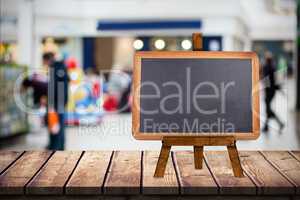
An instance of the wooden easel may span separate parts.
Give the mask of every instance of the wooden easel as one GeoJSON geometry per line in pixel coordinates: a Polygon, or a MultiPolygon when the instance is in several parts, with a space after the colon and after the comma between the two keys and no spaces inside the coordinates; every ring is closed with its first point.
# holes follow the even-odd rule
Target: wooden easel
{"type": "MultiPolygon", "coordinates": [[[[238,152],[236,146],[236,140],[234,136],[164,136],[162,140],[162,145],[154,176],[155,177],[163,177],[165,172],[166,167],[170,152],[172,146],[194,146],[194,157],[195,169],[202,169],[202,165],[204,156],[203,151],[205,146],[227,146],[228,151],[233,171],[235,177],[243,177],[243,171],[240,162],[238,152]]],[[[194,33],[192,39],[193,37],[193,51],[198,51],[202,50],[202,33],[194,33]]]]}

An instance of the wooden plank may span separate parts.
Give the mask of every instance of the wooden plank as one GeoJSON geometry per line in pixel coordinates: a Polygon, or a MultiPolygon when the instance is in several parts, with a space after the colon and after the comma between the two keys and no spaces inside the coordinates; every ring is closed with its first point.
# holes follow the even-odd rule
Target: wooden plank
{"type": "Polygon", "coordinates": [[[24,187],[38,171],[48,159],[51,156],[52,152],[46,151],[28,151],[30,152],[25,152],[23,156],[19,159],[7,170],[0,176],[0,194],[13,194],[15,195],[24,193],[24,187]]]}
{"type": "Polygon", "coordinates": [[[249,151],[245,152],[240,152],[240,156],[243,168],[247,174],[253,181],[257,185],[259,194],[270,195],[281,195],[294,194],[295,192],[293,185],[274,168],[263,156],[263,155],[256,151],[249,151]]]}
{"type": "Polygon", "coordinates": [[[28,196],[19,196],[5,195],[7,196],[2,196],[0,197],[4,200],[162,200],[217,200],[300,200],[300,196],[292,196],[294,197],[286,196],[247,196],[231,195],[217,196],[213,195],[205,196],[207,195],[189,196],[179,196],[175,195],[171,196],[153,195],[145,196],[147,195],[140,196],[136,195],[130,196],[101,196],[97,195],[89,196],[80,195],[76,196],[68,196],[70,195],[65,196],[59,195],[61,196],[55,196],[51,195],[47,196],[43,195],[44,196],[38,196],[34,195],[28,196]]]}
{"type": "Polygon", "coordinates": [[[126,196],[124,197],[110,197],[95,195],[88,195],[90,196],[80,195],[75,196],[67,195],[21,195],[1,195],[0,198],[2,200],[129,200],[126,196]]]}
{"type": "Polygon", "coordinates": [[[265,157],[268,160],[291,182],[296,186],[296,191],[299,196],[300,192],[300,162],[293,157],[289,152],[285,151],[263,151],[262,153],[265,157]]]}
{"type": "Polygon", "coordinates": [[[159,152],[146,151],[143,156],[143,160],[142,185],[142,193],[145,194],[156,194],[163,195],[178,194],[179,192],[179,186],[177,180],[176,174],[172,161],[171,156],[169,157],[165,172],[164,177],[154,177],[155,168],[158,160],[159,154],[159,152]]]}
{"type": "Polygon", "coordinates": [[[290,199],[293,200],[300,200],[300,196],[298,195],[296,196],[294,196],[290,199]]]}
{"type": "Polygon", "coordinates": [[[3,173],[4,170],[8,168],[7,167],[13,163],[23,152],[9,151],[0,151],[0,174],[3,173]]]}
{"type": "Polygon", "coordinates": [[[46,195],[63,194],[64,186],[76,165],[82,153],[83,152],[77,152],[57,151],[49,160],[46,164],[34,178],[26,187],[26,193],[29,194],[42,195],[46,195]]]}
{"type": "Polygon", "coordinates": [[[115,152],[112,159],[112,163],[107,175],[107,179],[104,185],[104,193],[107,194],[119,195],[138,194],[140,193],[141,177],[141,152],[132,151],[128,152],[123,151],[121,152],[115,152]]]}
{"type": "Polygon", "coordinates": [[[214,180],[205,163],[205,161],[202,165],[202,169],[200,170],[195,169],[194,164],[194,154],[191,152],[176,152],[173,157],[178,174],[178,178],[180,183],[180,188],[181,194],[198,195],[196,194],[207,195],[214,194],[218,194],[218,187],[214,180]]]}
{"type": "Polygon", "coordinates": [[[84,153],[80,161],[65,188],[66,194],[73,195],[94,195],[102,193],[102,186],[104,182],[106,172],[109,165],[112,152],[100,151],[102,152],[96,151],[89,151],[84,153]]]}
{"type": "Polygon", "coordinates": [[[206,152],[205,153],[205,159],[207,163],[209,168],[213,174],[214,177],[217,183],[220,188],[220,194],[228,194],[251,195],[255,195],[256,193],[256,187],[252,181],[250,180],[248,176],[240,177],[234,177],[233,171],[231,165],[229,158],[228,153],[224,151],[208,151],[206,152]]]}
{"type": "Polygon", "coordinates": [[[291,152],[294,157],[299,161],[300,161],[300,151],[293,151],[291,152]]]}

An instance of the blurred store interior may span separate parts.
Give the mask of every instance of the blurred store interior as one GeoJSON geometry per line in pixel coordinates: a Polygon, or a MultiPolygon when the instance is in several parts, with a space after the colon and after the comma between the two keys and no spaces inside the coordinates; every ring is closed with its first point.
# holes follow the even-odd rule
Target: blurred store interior
{"type": "MultiPolygon", "coordinates": [[[[297,5],[299,21],[299,0],[209,0],[167,0],[163,1],[153,0],[124,0],[120,1],[96,0],[0,0],[0,94],[1,98],[0,109],[0,149],[20,150],[45,149],[48,143],[49,137],[43,119],[46,112],[45,104],[41,101],[34,101],[32,89],[24,91],[17,86],[25,73],[41,81],[45,79],[47,71],[43,65],[43,54],[51,52],[64,61],[70,79],[69,86],[69,95],[65,120],[65,150],[159,150],[161,143],[157,141],[136,141],[131,134],[131,85],[134,51],[171,50],[188,51],[192,49],[191,34],[200,31],[203,35],[203,50],[208,51],[255,51],[259,56],[261,65],[263,67],[266,55],[272,55],[276,68],[276,78],[280,87],[271,106],[285,125],[281,131],[275,121],[271,119],[268,131],[261,131],[261,137],[256,141],[238,141],[238,149],[300,149],[300,81],[296,79],[299,68],[297,49],[299,49],[299,23],[297,29],[297,5]]],[[[264,100],[264,90],[261,89],[261,125],[262,129],[266,118],[264,100]]]]}

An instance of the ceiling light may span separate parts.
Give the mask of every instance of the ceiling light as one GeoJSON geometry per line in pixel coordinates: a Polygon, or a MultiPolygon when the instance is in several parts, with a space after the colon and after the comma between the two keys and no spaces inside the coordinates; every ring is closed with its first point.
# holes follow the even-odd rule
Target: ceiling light
{"type": "Polygon", "coordinates": [[[164,49],[166,45],[164,40],[160,39],[159,39],[155,41],[154,45],[156,49],[160,50],[164,49]]]}
{"type": "Polygon", "coordinates": [[[188,39],[186,39],[182,41],[181,44],[181,45],[184,50],[188,50],[191,49],[192,45],[192,42],[188,39]]]}
{"type": "Polygon", "coordinates": [[[143,48],[144,44],[142,40],[138,39],[137,39],[133,42],[133,46],[135,50],[141,50],[143,48]]]}

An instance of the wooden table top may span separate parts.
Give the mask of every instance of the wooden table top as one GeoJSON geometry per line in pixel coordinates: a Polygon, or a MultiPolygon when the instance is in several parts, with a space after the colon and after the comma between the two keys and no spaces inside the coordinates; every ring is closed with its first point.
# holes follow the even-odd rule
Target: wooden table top
{"type": "Polygon", "coordinates": [[[234,177],[227,152],[223,151],[206,151],[203,170],[195,170],[194,166],[193,153],[188,151],[173,152],[169,158],[165,176],[161,178],[153,178],[159,152],[117,151],[113,152],[107,151],[59,151],[55,152],[43,151],[14,152],[10,151],[0,151],[0,195],[20,195],[24,196],[39,195],[123,195],[206,195],[255,195],[259,196],[270,195],[280,195],[295,196],[300,195],[300,151],[240,151],[240,157],[245,177],[241,178],[234,177]]]}

